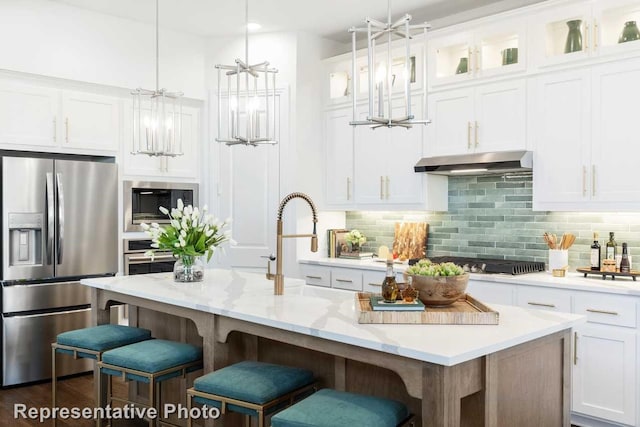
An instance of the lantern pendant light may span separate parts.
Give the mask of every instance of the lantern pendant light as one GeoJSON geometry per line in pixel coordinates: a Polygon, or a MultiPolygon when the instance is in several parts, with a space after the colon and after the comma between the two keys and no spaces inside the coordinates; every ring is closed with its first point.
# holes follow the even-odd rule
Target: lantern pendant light
{"type": "Polygon", "coordinates": [[[353,78],[352,99],[353,117],[349,124],[353,126],[366,125],[374,129],[380,127],[397,127],[410,128],[415,124],[428,124],[426,96],[424,98],[423,115],[425,119],[416,119],[411,108],[411,77],[416,69],[412,69],[411,52],[411,41],[416,34],[422,32],[424,39],[424,60],[422,66],[423,89],[427,92],[427,65],[426,56],[427,30],[432,26],[426,23],[410,26],[411,16],[406,14],[395,22],[391,22],[391,0],[388,0],[387,22],[384,23],[371,18],[366,18],[365,22],[368,26],[360,28],[353,27],[348,30],[352,35],[352,68],[353,78]],[[356,37],[356,33],[367,33],[367,41],[368,113],[365,120],[358,120],[357,111],[358,79],[356,37]],[[394,37],[404,41],[403,67],[404,83],[402,102],[404,109],[403,114],[397,117],[392,116],[393,83],[397,79],[393,72],[394,59],[392,55],[392,42],[394,37]],[[383,43],[386,38],[386,53],[378,64],[376,64],[376,45],[383,43]]]}
{"type": "Polygon", "coordinates": [[[156,0],[155,44],[156,50],[156,86],[155,90],[150,90],[139,88],[132,92],[133,98],[133,145],[132,154],[145,154],[151,156],[162,156],[173,157],[182,155],[182,131],[181,127],[182,107],[181,100],[183,92],[169,92],[165,89],[159,87],[159,0],[156,0]]]}
{"type": "Polygon", "coordinates": [[[265,61],[254,65],[250,65],[248,55],[249,23],[248,0],[245,0],[245,59],[235,59],[235,65],[216,65],[218,90],[218,128],[216,141],[231,145],[243,145],[276,144],[275,130],[276,118],[276,77],[277,69],[269,67],[269,62],[265,61]],[[226,119],[225,131],[223,134],[223,108],[226,119]],[[226,94],[222,88],[223,80],[226,80],[226,94]]]}

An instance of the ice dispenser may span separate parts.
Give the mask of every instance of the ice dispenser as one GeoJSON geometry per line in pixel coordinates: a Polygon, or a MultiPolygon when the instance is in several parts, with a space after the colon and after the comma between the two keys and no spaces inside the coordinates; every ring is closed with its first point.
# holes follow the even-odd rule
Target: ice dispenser
{"type": "Polygon", "coordinates": [[[42,265],[43,230],[44,215],[40,213],[9,213],[9,240],[10,266],[19,266],[42,265]]]}

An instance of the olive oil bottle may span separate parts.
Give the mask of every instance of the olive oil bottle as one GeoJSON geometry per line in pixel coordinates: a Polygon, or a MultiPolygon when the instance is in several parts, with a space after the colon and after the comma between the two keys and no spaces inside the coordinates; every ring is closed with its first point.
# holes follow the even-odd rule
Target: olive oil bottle
{"type": "Polygon", "coordinates": [[[614,232],[610,232],[609,235],[610,236],[609,240],[606,245],[606,247],[605,258],[609,260],[615,260],[617,253],[617,244],[614,237],[614,232]]]}
{"type": "Polygon", "coordinates": [[[591,246],[590,259],[590,264],[591,270],[596,271],[601,271],[601,247],[598,241],[598,233],[594,231],[593,236],[594,241],[591,246]]]}
{"type": "Polygon", "coordinates": [[[382,284],[382,297],[385,302],[392,303],[396,301],[398,294],[398,286],[395,277],[393,266],[393,259],[387,259],[386,265],[387,267],[386,276],[382,284]]]}

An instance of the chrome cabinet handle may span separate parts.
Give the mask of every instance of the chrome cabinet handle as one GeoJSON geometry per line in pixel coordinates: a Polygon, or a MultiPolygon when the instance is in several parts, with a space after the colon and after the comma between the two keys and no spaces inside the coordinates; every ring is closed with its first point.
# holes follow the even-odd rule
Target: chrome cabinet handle
{"type": "Polygon", "coordinates": [[[595,197],[596,195],[596,166],[594,165],[592,165],[592,196],[595,197]]]}
{"type": "Polygon", "coordinates": [[[586,309],[587,312],[594,313],[610,315],[617,316],[620,314],[617,312],[609,311],[593,309],[586,309]]]}
{"type": "Polygon", "coordinates": [[[351,178],[349,177],[346,178],[346,183],[347,187],[345,188],[347,189],[346,196],[347,194],[346,199],[349,200],[351,199],[350,186],[351,188],[351,178]]]}
{"type": "Polygon", "coordinates": [[[69,143],[69,119],[67,118],[65,118],[65,142],[68,143],[69,143]]]}
{"type": "Polygon", "coordinates": [[[477,148],[479,145],[479,126],[478,121],[475,121],[475,147],[477,148]]]}
{"type": "Polygon", "coordinates": [[[382,176],[380,176],[380,199],[383,200],[384,200],[384,177],[382,176]]]}
{"type": "Polygon", "coordinates": [[[583,192],[583,197],[586,197],[587,193],[586,183],[587,179],[586,177],[587,175],[587,171],[586,166],[583,165],[583,174],[582,179],[583,189],[582,194],[583,192]]]}
{"type": "Polygon", "coordinates": [[[471,136],[472,128],[472,124],[469,120],[468,124],[467,135],[468,140],[468,144],[467,145],[468,149],[471,149],[471,136]]]}
{"type": "Polygon", "coordinates": [[[578,339],[577,332],[574,332],[574,354],[573,361],[574,365],[577,365],[577,358],[578,360],[577,353],[577,345],[578,339]]]}
{"type": "Polygon", "coordinates": [[[552,308],[556,308],[556,306],[552,304],[539,303],[535,302],[529,302],[526,304],[534,306],[538,306],[552,308]]]}
{"type": "Polygon", "coordinates": [[[347,283],[353,283],[353,281],[351,280],[341,279],[335,278],[336,282],[347,283]]]}

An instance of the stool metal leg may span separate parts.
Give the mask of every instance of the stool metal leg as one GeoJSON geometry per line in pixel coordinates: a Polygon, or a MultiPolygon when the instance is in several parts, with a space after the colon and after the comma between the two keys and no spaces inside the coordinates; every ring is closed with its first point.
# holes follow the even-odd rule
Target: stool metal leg
{"type": "MultiPolygon", "coordinates": [[[[155,396],[154,383],[153,379],[150,379],[149,384],[149,399],[150,407],[154,407],[155,409],[155,396]]],[[[155,419],[150,417],[149,422],[149,426],[151,427],[155,427],[155,419]]]]}
{"type": "Polygon", "coordinates": [[[192,395],[188,393],[187,396],[187,408],[188,412],[187,421],[187,427],[192,427],[191,408],[192,410],[192,395]]]}
{"type": "MultiPolygon", "coordinates": [[[[56,394],[57,390],[57,384],[56,361],[56,350],[52,345],[52,409],[54,412],[57,405],[57,398],[56,394]]],[[[53,416],[53,427],[56,427],[57,423],[57,417],[53,416]]]]}

